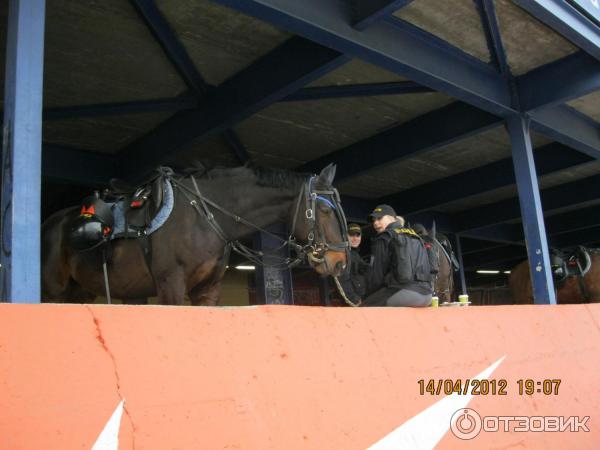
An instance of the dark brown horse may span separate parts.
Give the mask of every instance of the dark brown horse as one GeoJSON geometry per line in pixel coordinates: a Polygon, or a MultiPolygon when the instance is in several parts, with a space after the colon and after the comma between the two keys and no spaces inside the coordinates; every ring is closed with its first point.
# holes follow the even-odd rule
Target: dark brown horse
{"type": "Polygon", "coordinates": [[[434,295],[438,295],[440,304],[444,302],[449,302],[453,301],[454,291],[454,274],[456,262],[453,262],[454,256],[450,241],[447,236],[440,233],[437,233],[433,243],[434,249],[437,253],[439,264],[439,269],[434,286],[434,295]]]}
{"type": "MultiPolygon", "coordinates": [[[[294,224],[291,232],[295,240],[291,245],[298,249],[302,246],[312,267],[320,274],[338,275],[346,265],[345,225],[340,224],[341,207],[336,201],[337,192],[331,187],[335,172],[335,166],[327,166],[318,176],[310,177],[286,171],[255,168],[214,169],[195,178],[198,190],[189,177],[178,179],[174,192],[174,208],[166,223],[151,235],[152,255],[149,270],[139,243],[134,239],[117,239],[110,242],[111,254],[108,263],[108,275],[112,295],[125,301],[158,295],[161,304],[182,304],[187,293],[193,305],[214,305],[218,303],[220,285],[226,266],[226,241],[233,242],[257,230],[247,223],[261,228],[278,221],[294,224]],[[208,208],[223,233],[218,233],[198,206],[201,202],[196,192],[209,201],[208,208]]],[[[75,301],[88,301],[98,295],[104,295],[104,282],[100,256],[79,253],[70,247],[68,237],[73,221],[79,214],[79,208],[70,208],[57,212],[46,220],[42,227],[42,294],[44,300],[75,301]]]]}
{"type": "MultiPolygon", "coordinates": [[[[596,303],[600,302],[600,249],[589,249],[589,253],[591,261],[591,266],[583,278],[583,288],[578,277],[568,277],[562,282],[555,285],[557,304],[596,303]]],[[[513,300],[515,304],[533,304],[534,301],[528,261],[523,261],[510,271],[509,286],[513,296],[513,300]]]]}
{"type": "Polygon", "coordinates": [[[413,228],[421,238],[432,246],[432,250],[436,253],[439,265],[439,269],[433,287],[434,295],[438,297],[440,303],[453,301],[454,289],[454,274],[455,268],[458,268],[458,263],[453,253],[452,246],[448,237],[441,233],[430,230],[428,231],[421,223],[414,223],[413,228]]]}

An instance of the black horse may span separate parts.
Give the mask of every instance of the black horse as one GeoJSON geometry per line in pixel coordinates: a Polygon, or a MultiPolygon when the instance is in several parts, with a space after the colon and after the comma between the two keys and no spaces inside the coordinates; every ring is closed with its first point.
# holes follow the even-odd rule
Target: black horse
{"type": "Polygon", "coordinates": [[[440,303],[447,302],[452,302],[454,298],[454,272],[459,269],[459,264],[454,254],[450,240],[447,236],[432,229],[428,231],[421,223],[414,223],[413,228],[421,238],[432,246],[432,250],[436,253],[439,266],[433,286],[434,295],[438,296],[440,303]]]}
{"type": "MultiPolygon", "coordinates": [[[[318,273],[325,275],[339,275],[346,265],[347,253],[345,221],[337,193],[332,184],[335,174],[335,166],[329,165],[317,176],[308,176],[281,170],[242,167],[230,169],[214,169],[202,174],[173,178],[174,206],[171,214],[165,223],[150,236],[152,249],[149,262],[136,239],[117,239],[110,242],[110,256],[107,263],[111,294],[127,302],[158,295],[161,304],[183,304],[186,293],[193,305],[214,305],[218,303],[220,283],[225,271],[230,248],[239,248],[238,239],[277,221],[287,222],[292,232],[288,244],[303,256],[307,256],[310,264],[318,273]]],[[[88,301],[105,292],[100,250],[81,253],[71,247],[69,237],[73,223],[81,213],[77,207],[62,210],[49,217],[42,226],[42,296],[44,301],[88,301]]]]}

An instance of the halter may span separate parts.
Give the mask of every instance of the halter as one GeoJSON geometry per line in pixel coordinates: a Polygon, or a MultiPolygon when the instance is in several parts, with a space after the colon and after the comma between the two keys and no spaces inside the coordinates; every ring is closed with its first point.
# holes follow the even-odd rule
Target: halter
{"type": "MultiPolygon", "coordinates": [[[[317,190],[314,186],[314,181],[318,176],[312,175],[302,187],[298,196],[291,229],[292,233],[295,229],[297,219],[302,199],[304,196],[305,204],[305,213],[304,215],[308,222],[307,244],[301,248],[301,252],[307,256],[310,261],[317,263],[323,263],[327,265],[325,254],[329,250],[345,252],[348,261],[350,247],[347,237],[347,231],[346,218],[342,208],[338,191],[333,186],[326,190],[317,190]],[[343,241],[339,244],[327,242],[322,226],[316,219],[317,216],[316,211],[318,200],[329,206],[335,213],[340,226],[340,230],[343,241]]],[[[292,234],[288,237],[288,243],[295,243],[295,239],[292,234]]]]}
{"type": "MultiPolygon", "coordinates": [[[[350,246],[347,237],[346,221],[337,189],[318,190],[312,186],[317,176],[312,174],[303,185],[298,195],[290,234],[286,240],[230,212],[209,199],[202,195],[194,176],[189,175],[195,190],[191,189],[178,181],[172,180],[174,186],[179,189],[199,215],[205,217],[208,223],[220,239],[225,242],[225,254],[233,250],[255,263],[263,266],[283,269],[296,266],[307,256],[310,261],[327,265],[325,254],[328,250],[345,251],[347,259],[350,246]],[[293,248],[296,254],[295,258],[282,258],[280,263],[270,264],[265,264],[262,258],[266,255],[262,252],[254,250],[246,246],[237,240],[232,240],[228,238],[210,210],[209,205],[227,216],[231,217],[235,222],[240,223],[265,233],[283,243],[273,251],[279,250],[287,246],[293,248]],[[328,243],[320,223],[316,219],[316,213],[317,201],[321,201],[331,207],[335,212],[339,223],[343,243],[328,243]],[[298,244],[294,235],[299,209],[303,199],[305,204],[305,211],[304,215],[308,221],[307,245],[298,244]]],[[[281,258],[277,256],[269,255],[273,258],[281,258]]]]}

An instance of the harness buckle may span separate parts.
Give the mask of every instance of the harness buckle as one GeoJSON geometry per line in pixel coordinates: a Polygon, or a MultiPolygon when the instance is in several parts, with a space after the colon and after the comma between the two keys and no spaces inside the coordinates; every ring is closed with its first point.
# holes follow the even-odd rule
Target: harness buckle
{"type": "Polygon", "coordinates": [[[312,220],[314,219],[313,209],[307,209],[305,214],[307,219],[312,220]]]}

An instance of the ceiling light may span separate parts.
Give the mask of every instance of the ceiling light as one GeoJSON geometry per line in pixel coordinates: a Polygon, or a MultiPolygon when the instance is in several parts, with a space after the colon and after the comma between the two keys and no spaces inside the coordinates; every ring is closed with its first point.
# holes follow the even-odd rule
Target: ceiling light
{"type": "Polygon", "coordinates": [[[239,265],[235,267],[238,270],[245,270],[250,271],[255,270],[255,266],[247,265],[239,265]]]}
{"type": "Polygon", "coordinates": [[[512,272],[509,270],[502,272],[505,274],[509,274],[512,272]]]}
{"type": "Polygon", "coordinates": [[[477,270],[476,273],[481,274],[498,274],[501,272],[498,270],[477,270]]]}

